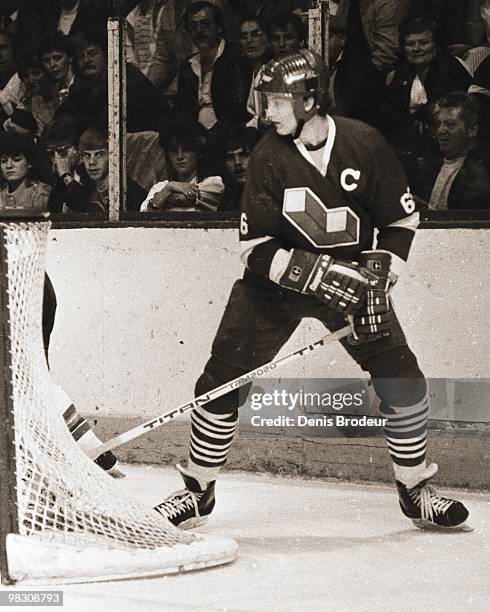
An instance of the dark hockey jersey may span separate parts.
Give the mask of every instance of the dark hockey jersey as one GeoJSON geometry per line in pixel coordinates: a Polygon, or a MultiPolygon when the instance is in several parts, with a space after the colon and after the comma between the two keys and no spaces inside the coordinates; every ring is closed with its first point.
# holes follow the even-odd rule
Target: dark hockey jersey
{"type": "Polygon", "coordinates": [[[378,229],[377,248],[388,250],[406,261],[418,218],[403,170],[393,151],[378,132],[364,123],[340,117],[329,118],[329,134],[324,150],[322,172],[308,160],[308,152],[289,138],[282,137],[272,132],[266,135],[253,151],[248,168],[248,180],[243,194],[240,239],[245,241],[267,236],[277,239],[277,245],[287,249],[298,248],[318,253],[327,253],[339,259],[355,260],[361,251],[373,248],[374,232],[378,229]]]}

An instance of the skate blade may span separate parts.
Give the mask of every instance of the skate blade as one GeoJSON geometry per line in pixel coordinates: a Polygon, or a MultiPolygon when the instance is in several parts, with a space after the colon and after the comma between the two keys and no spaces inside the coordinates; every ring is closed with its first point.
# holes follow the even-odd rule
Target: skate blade
{"type": "Polygon", "coordinates": [[[465,523],[455,526],[449,526],[447,527],[438,525],[426,519],[412,519],[413,524],[420,529],[435,531],[446,532],[471,532],[475,529],[469,525],[465,523]]]}
{"type": "Polygon", "coordinates": [[[182,522],[177,525],[178,528],[184,530],[188,530],[196,528],[201,526],[207,523],[207,516],[199,517],[193,517],[182,522]]]}

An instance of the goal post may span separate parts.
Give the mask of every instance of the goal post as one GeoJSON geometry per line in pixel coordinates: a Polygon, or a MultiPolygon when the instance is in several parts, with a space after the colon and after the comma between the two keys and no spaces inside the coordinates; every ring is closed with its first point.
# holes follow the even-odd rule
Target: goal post
{"type": "Polygon", "coordinates": [[[47,221],[5,221],[0,219],[0,306],[1,310],[0,357],[2,381],[0,403],[1,434],[0,447],[1,486],[0,493],[0,569],[2,582],[27,584],[81,582],[162,575],[215,566],[233,561],[237,554],[237,544],[232,540],[181,531],[137,498],[131,496],[120,481],[113,479],[91,461],[72,439],[62,415],[67,397],[63,390],[51,381],[43,348],[41,319],[45,262],[49,225],[47,221]]]}
{"type": "Polygon", "coordinates": [[[6,247],[3,231],[0,235],[0,371],[2,375],[0,383],[0,573],[3,583],[10,584],[6,546],[7,533],[18,533],[17,506],[17,496],[15,482],[15,463],[13,450],[15,442],[13,415],[13,393],[12,380],[10,375],[11,367],[10,335],[9,331],[10,323],[8,314],[9,292],[7,269],[6,247]]]}

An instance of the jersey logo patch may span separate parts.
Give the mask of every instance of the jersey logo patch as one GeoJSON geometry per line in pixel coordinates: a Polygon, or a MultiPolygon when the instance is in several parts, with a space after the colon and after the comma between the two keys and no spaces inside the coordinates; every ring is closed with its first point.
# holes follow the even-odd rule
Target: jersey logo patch
{"type": "Polygon", "coordinates": [[[350,208],[346,206],[329,209],[310,188],[290,188],[285,190],[283,204],[283,214],[316,248],[337,247],[359,244],[360,219],[350,208]]]}
{"type": "Polygon", "coordinates": [[[353,191],[358,187],[358,183],[355,181],[359,181],[361,174],[360,170],[355,170],[351,168],[347,168],[341,172],[340,181],[342,188],[346,191],[353,191]]]}

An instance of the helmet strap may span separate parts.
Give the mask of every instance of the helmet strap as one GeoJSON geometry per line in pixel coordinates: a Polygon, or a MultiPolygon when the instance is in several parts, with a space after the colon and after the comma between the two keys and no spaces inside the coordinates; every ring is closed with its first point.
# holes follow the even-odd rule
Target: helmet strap
{"type": "Polygon", "coordinates": [[[318,106],[315,98],[312,108],[306,112],[304,105],[305,101],[305,97],[298,97],[294,99],[294,114],[298,124],[295,131],[293,135],[293,139],[295,140],[299,138],[305,124],[308,121],[316,114],[318,110],[318,106]]]}

